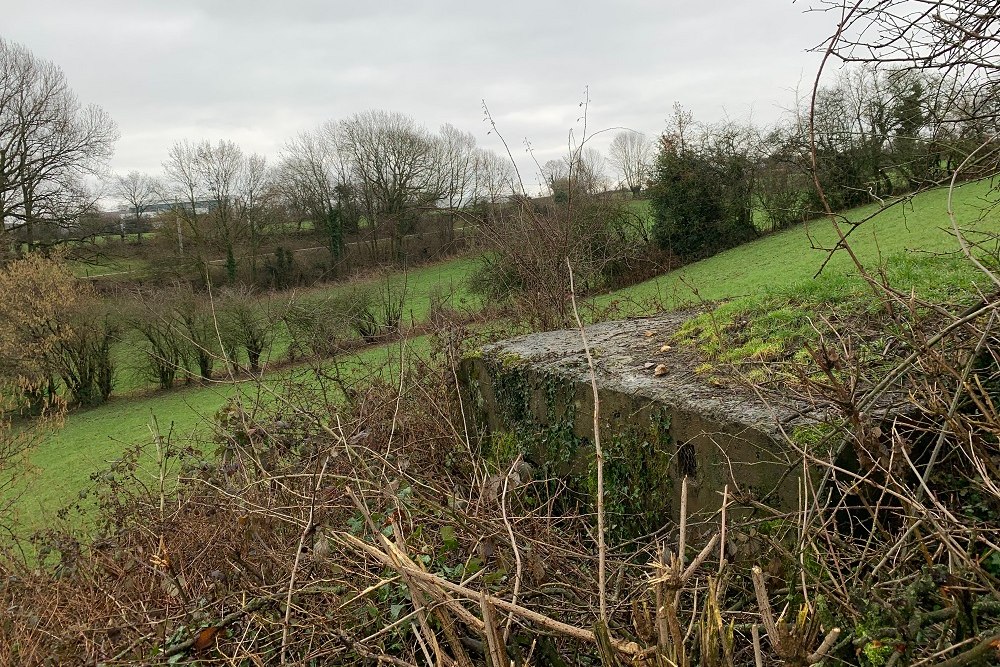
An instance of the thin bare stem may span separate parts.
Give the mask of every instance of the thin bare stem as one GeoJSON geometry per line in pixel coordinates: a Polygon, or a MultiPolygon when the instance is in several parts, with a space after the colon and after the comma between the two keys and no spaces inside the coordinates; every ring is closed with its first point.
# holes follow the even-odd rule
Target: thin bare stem
{"type": "Polygon", "coordinates": [[[600,402],[595,367],[583,324],[578,311],[575,295],[575,287],[572,266],[567,256],[566,263],[569,272],[570,292],[574,316],[580,334],[588,364],[594,402],[593,415],[593,433],[595,450],[597,485],[598,554],[599,560],[598,570],[599,582],[600,616],[602,623],[606,626],[608,619],[607,611],[606,558],[605,518],[604,493],[603,456],[600,437],[600,402]]]}
{"type": "Polygon", "coordinates": [[[300,535],[293,564],[289,578],[282,632],[282,640],[280,654],[280,664],[287,664],[287,652],[289,636],[292,605],[292,598],[295,591],[295,582],[304,545],[306,538],[314,531],[314,520],[317,496],[330,458],[326,457],[314,482],[307,521],[300,535]]]}

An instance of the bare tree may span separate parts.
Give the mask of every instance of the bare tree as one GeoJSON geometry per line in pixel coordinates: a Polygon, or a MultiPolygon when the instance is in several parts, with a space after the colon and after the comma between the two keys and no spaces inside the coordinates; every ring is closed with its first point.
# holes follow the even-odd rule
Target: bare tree
{"type": "Polygon", "coordinates": [[[477,149],[475,154],[473,194],[475,203],[482,204],[497,205],[511,198],[516,191],[515,184],[516,176],[511,162],[491,150],[483,149],[477,149]]]}
{"type": "Polygon", "coordinates": [[[851,2],[825,0],[819,5],[826,10],[840,13],[842,17],[835,33],[825,44],[832,55],[844,62],[871,62],[923,69],[933,69],[955,73],[960,72],[983,85],[996,85],[1000,74],[1000,35],[996,29],[1000,18],[1000,5],[994,0],[960,0],[949,2],[938,0],[856,0],[851,2]]]}
{"type": "Polygon", "coordinates": [[[0,38],[0,219],[4,230],[22,229],[29,248],[35,244],[37,228],[43,224],[66,226],[92,206],[97,196],[84,186],[85,177],[100,173],[105,167],[118,137],[117,126],[102,109],[96,106],[83,106],[70,88],[61,69],[49,62],[36,58],[27,48],[0,38]]]}
{"type": "Polygon", "coordinates": [[[435,143],[434,165],[437,172],[435,189],[441,194],[441,203],[451,209],[460,208],[472,198],[475,166],[476,162],[476,139],[471,133],[462,131],[447,122],[441,128],[435,143]]]}
{"type": "Polygon", "coordinates": [[[342,256],[345,230],[345,218],[337,187],[342,184],[340,162],[335,141],[335,123],[328,123],[322,127],[315,130],[301,133],[287,142],[283,148],[276,176],[278,187],[285,198],[292,206],[311,218],[315,225],[324,230],[331,258],[335,261],[342,256]]]}
{"type": "Polygon", "coordinates": [[[565,159],[553,159],[545,162],[541,168],[543,178],[551,194],[555,195],[557,191],[557,184],[568,182],[568,161],[565,159]]]}
{"type": "Polygon", "coordinates": [[[227,277],[230,283],[235,282],[237,270],[235,247],[244,230],[236,209],[236,199],[243,159],[243,152],[232,141],[220,141],[214,147],[209,141],[203,141],[196,146],[195,172],[206,195],[211,201],[212,208],[208,215],[209,225],[209,233],[213,242],[224,252],[227,277]]]}
{"type": "Polygon", "coordinates": [[[171,149],[164,167],[179,202],[183,200],[183,206],[178,206],[179,221],[184,220],[194,240],[211,243],[224,253],[227,277],[230,282],[235,282],[237,270],[236,247],[244,242],[249,246],[251,278],[255,278],[257,257],[264,229],[264,207],[270,191],[270,178],[264,157],[254,154],[248,155],[236,144],[226,139],[213,144],[206,140],[193,145],[186,141],[176,143],[171,149]]]}
{"type": "Polygon", "coordinates": [[[247,155],[233,141],[221,140],[214,145],[207,141],[200,142],[196,149],[195,172],[212,205],[209,215],[210,228],[213,239],[225,253],[227,278],[235,283],[237,270],[235,249],[239,241],[245,237],[249,242],[251,251],[251,279],[255,278],[256,249],[260,241],[260,220],[254,217],[258,213],[265,194],[266,178],[266,161],[259,155],[247,155]]]}
{"type": "Polygon", "coordinates": [[[262,155],[254,153],[244,156],[238,178],[235,202],[237,219],[241,220],[246,228],[247,234],[246,239],[249,252],[251,281],[257,283],[257,267],[262,244],[269,231],[269,203],[273,195],[271,172],[269,171],[266,160],[262,155]]]}
{"type": "Polygon", "coordinates": [[[621,182],[635,195],[639,193],[647,181],[650,171],[652,155],[652,142],[642,133],[630,130],[626,130],[616,134],[609,148],[608,159],[612,167],[621,178],[621,182]]]}
{"type": "Polygon", "coordinates": [[[185,140],[176,143],[170,148],[167,159],[163,165],[173,197],[178,203],[183,202],[188,211],[192,216],[196,213],[197,203],[203,194],[200,190],[200,180],[196,169],[197,159],[197,147],[185,140]]]}
{"type": "MultiPolygon", "coordinates": [[[[997,128],[1000,122],[1000,3],[996,0],[961,0],[950,2],[939,0],[822,0],[820,9],[838,14],[839,22],[835,33],[817,49],[824,52],[824,65],[831,58],[847,63],[862,63],[898,71],[916,71],[933,74],[935,104],[926,109],[939,112],[929,121],[934,125],[953,128],[938,134],[943,141],[951,140],[965,153],[961,158],[974,157],[966,166],[968,172],[980,175],[995,173],[1000,163],[1000,146],[997,141],[997,128]]],[[[814,100],[820,91],[821,67],[813,93],[814,100]]]]}
{"type": "Polygon", "coordinates": [[[598,149],[588,146],[576,152],[573,168],[574,173],[573,177],[578,180],[583,191],[589,194],[596,194],[605,190],[608,184],[606,170],[607,160],[598,149]]]}
{"type": "MultiPolygon", "coordinates": [[[[162,190],[161,184],[154,178],[146,174],[133,170],[124,176],[120,175],[115,176],[113,184],[114,194],[125,202],[134,221],[138,239],[141,243],[142,237],[142,217],[149,207],[160,199],[162,190]]],[[[124,221],[120,226],[120,237],[124,243],[126,236],[126,231],[124,221]]]]}
{"type": "Polygon", "coordinates": [[[165,193],[172,197],[177,205],[174,210],[177,225],[178,249],[180,255],[184,255],[184,227],[186,226],[196,241],[201,239],[197,223],[198,215],[198,201],[203,197],[200,180],[197,170],[197,151],[196,146],[185,140],[175,143],[169,150],[167,160],[162,164],[166,175],[165,193]]]}
{"type": "Polygon", "coordinates": [[[390,227],[395,252],[398,256],[402,250],[402,237],[408,230],[416,210],[436,203],[442,195],[436,186],[434,164],[434,137],[411,118],[401,113],[373,110],[355,114],[336,125],[336,143],[339,155],[345,166],[348,179],[356,189],[363,209],[373,232],[373,247],[377,242],[377,231],[383,224],[390,227]]]}
{"type": "Polygon", "coordinates": [[[448,241],[453,240],[454,224],[454,212],[468,203],[474,196],[476,157],[476,139],[471,133],[459,130],[452,125],[447,123],[442,126],[435,142],[434,161],[436,183],[434,189],[441,194],[441,204],[449,210],[448,241]]]}
{"type": "Polygon", "coordinates": [[[558,200],[563,201],[582,194],[595,194],[606,186],[605,166],[606,161],[599,151],[591,147],[582,146],[560,159],[547,161],[542,167],[543,176],[553,196],[558,200]]]}

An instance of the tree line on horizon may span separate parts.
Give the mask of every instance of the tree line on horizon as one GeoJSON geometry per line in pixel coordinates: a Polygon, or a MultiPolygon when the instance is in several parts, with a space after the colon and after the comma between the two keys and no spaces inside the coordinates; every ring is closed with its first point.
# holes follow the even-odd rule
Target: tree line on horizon
{"type": "MultiPolygon", "coordinates": [[[[235,281],[237,245],[251,256],[250,268],[252,281],[262,241],[278,222],[308,220],[321,232],[332,259],[341,256],[345,236],[364,226],[378,229],[397,245],[421,210],[453,210],[499,203],[517,192],[511,160],[477,145],[474,135],[446,123],[433,133],[404,113],[372,109],[301,132],[286,141],[275,162],[246,150],[231,140],[179,140],[167,151],[161,174],[109,172],[108,164],[120,134],[114,121],[98,105],[82,106],[59,67],[35,56],[21,44],[0,39],[0,210],[2,246],[16,256],[24,250],[99,236],[134,234],[139,242],[150,228],[149,211],[173,204],[158,225],[181,257],[207,251],[225,256],[228,279],[235,281]],[[109,195],[124,204],[120,219],[99,215],[98,200],[109,195]]],[[[624,164],[624,178],[638,190],[637,166],[624,164]]]]}
{"type": "MultiPolygon", "coordinates": [[[[369,110],[301,132],[288,140],[273,163],[229,140],[179,140],[167,151],[162,174],[110,174],[107,166],[120,133],[112,119],[99,106],[80,103],[59,67],[35,56],[23,45],[0,39],[0,233],[8,250],[20,251],[87,236],[134,233],[141,242],[151,207],[166,201],[174,205],[158,224],[176,257],[223,256],[229,282],[236,282],[236,249],[249,256],[250,282],[255,283],[264,240],[285,222],[311,220],[334,262],[342,255],[346,236],[368,228],[397,246],[423,211],[483,211],[527,193],[511,159],[479,146],[473,134],[447,123],[434,133],[401,111],[369,110]],[[100,219],[95,205],[102,194],[112,194],[129,211],[116,220],[100,219]]],[[[972,148],[988,138],[997,100],[983,100],[940,72],[858,66],[844,69],[833,82],[819,90],[813,105],[801,105],[767,128],[748,122],[699,123],[677,103],[657,141],[631,129],[616,132],[606,156],[590,145],[593,135],[561,158],[537,165],[545,189],[556,203],[613,190],[652,197],[656,243],[680,257],[697,258],[745,240],[763,228],[777,230],[825,210],[813,186],[820,185],[833,211],[887,198],[943,179],[972,148]]]]}

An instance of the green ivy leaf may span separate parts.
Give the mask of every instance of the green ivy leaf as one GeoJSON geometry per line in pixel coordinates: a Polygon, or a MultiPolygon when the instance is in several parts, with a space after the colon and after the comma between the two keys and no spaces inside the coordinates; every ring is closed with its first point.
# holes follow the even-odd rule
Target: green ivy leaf
{"type": "Polygon", "coordinates": [[[451,551],[457,549],[459,545],[455,533],[455,527],[450,525],[446,525],[441,527],[440,531],[445,551],[451,551]]]}

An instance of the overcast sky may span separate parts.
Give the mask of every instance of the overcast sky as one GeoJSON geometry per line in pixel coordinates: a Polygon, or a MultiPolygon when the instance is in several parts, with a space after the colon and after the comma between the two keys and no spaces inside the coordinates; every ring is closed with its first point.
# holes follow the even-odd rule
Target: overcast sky
{"type": "MultiPolygon", "coordinates": [[[[794,104],[796,87],[809,87],[819,56],[805,52],[833,31],[835,16],[806,12],[808,0],[612,1],[560,2],[509,0],[487,3],[464,1],[212,0],[6,1],[0,33],[61,66],[81,100],[102,105],[118,123],[122,134],[112,168],[158,173],[169,146],[181,139],[233,139],[245,149],[276,157],[284,141],[299,131],[373,107],[404,112],[433,130],[446,121],[473,133],[484,147],[501,148],[482,118],[484,98],[527,178],[533,170],[524,150],[527,137],[540,164],[565,152],[569,129],[580,131],[580,102],[590,86],[589,131],[621,125],[656,135],[662,130],[676,100],[694,112],[697,121],[715,121],[725,117],[770,122],[794,104]]],[[[602,149],[607,143],[600,136],[592,145],[602,149]]]]}

